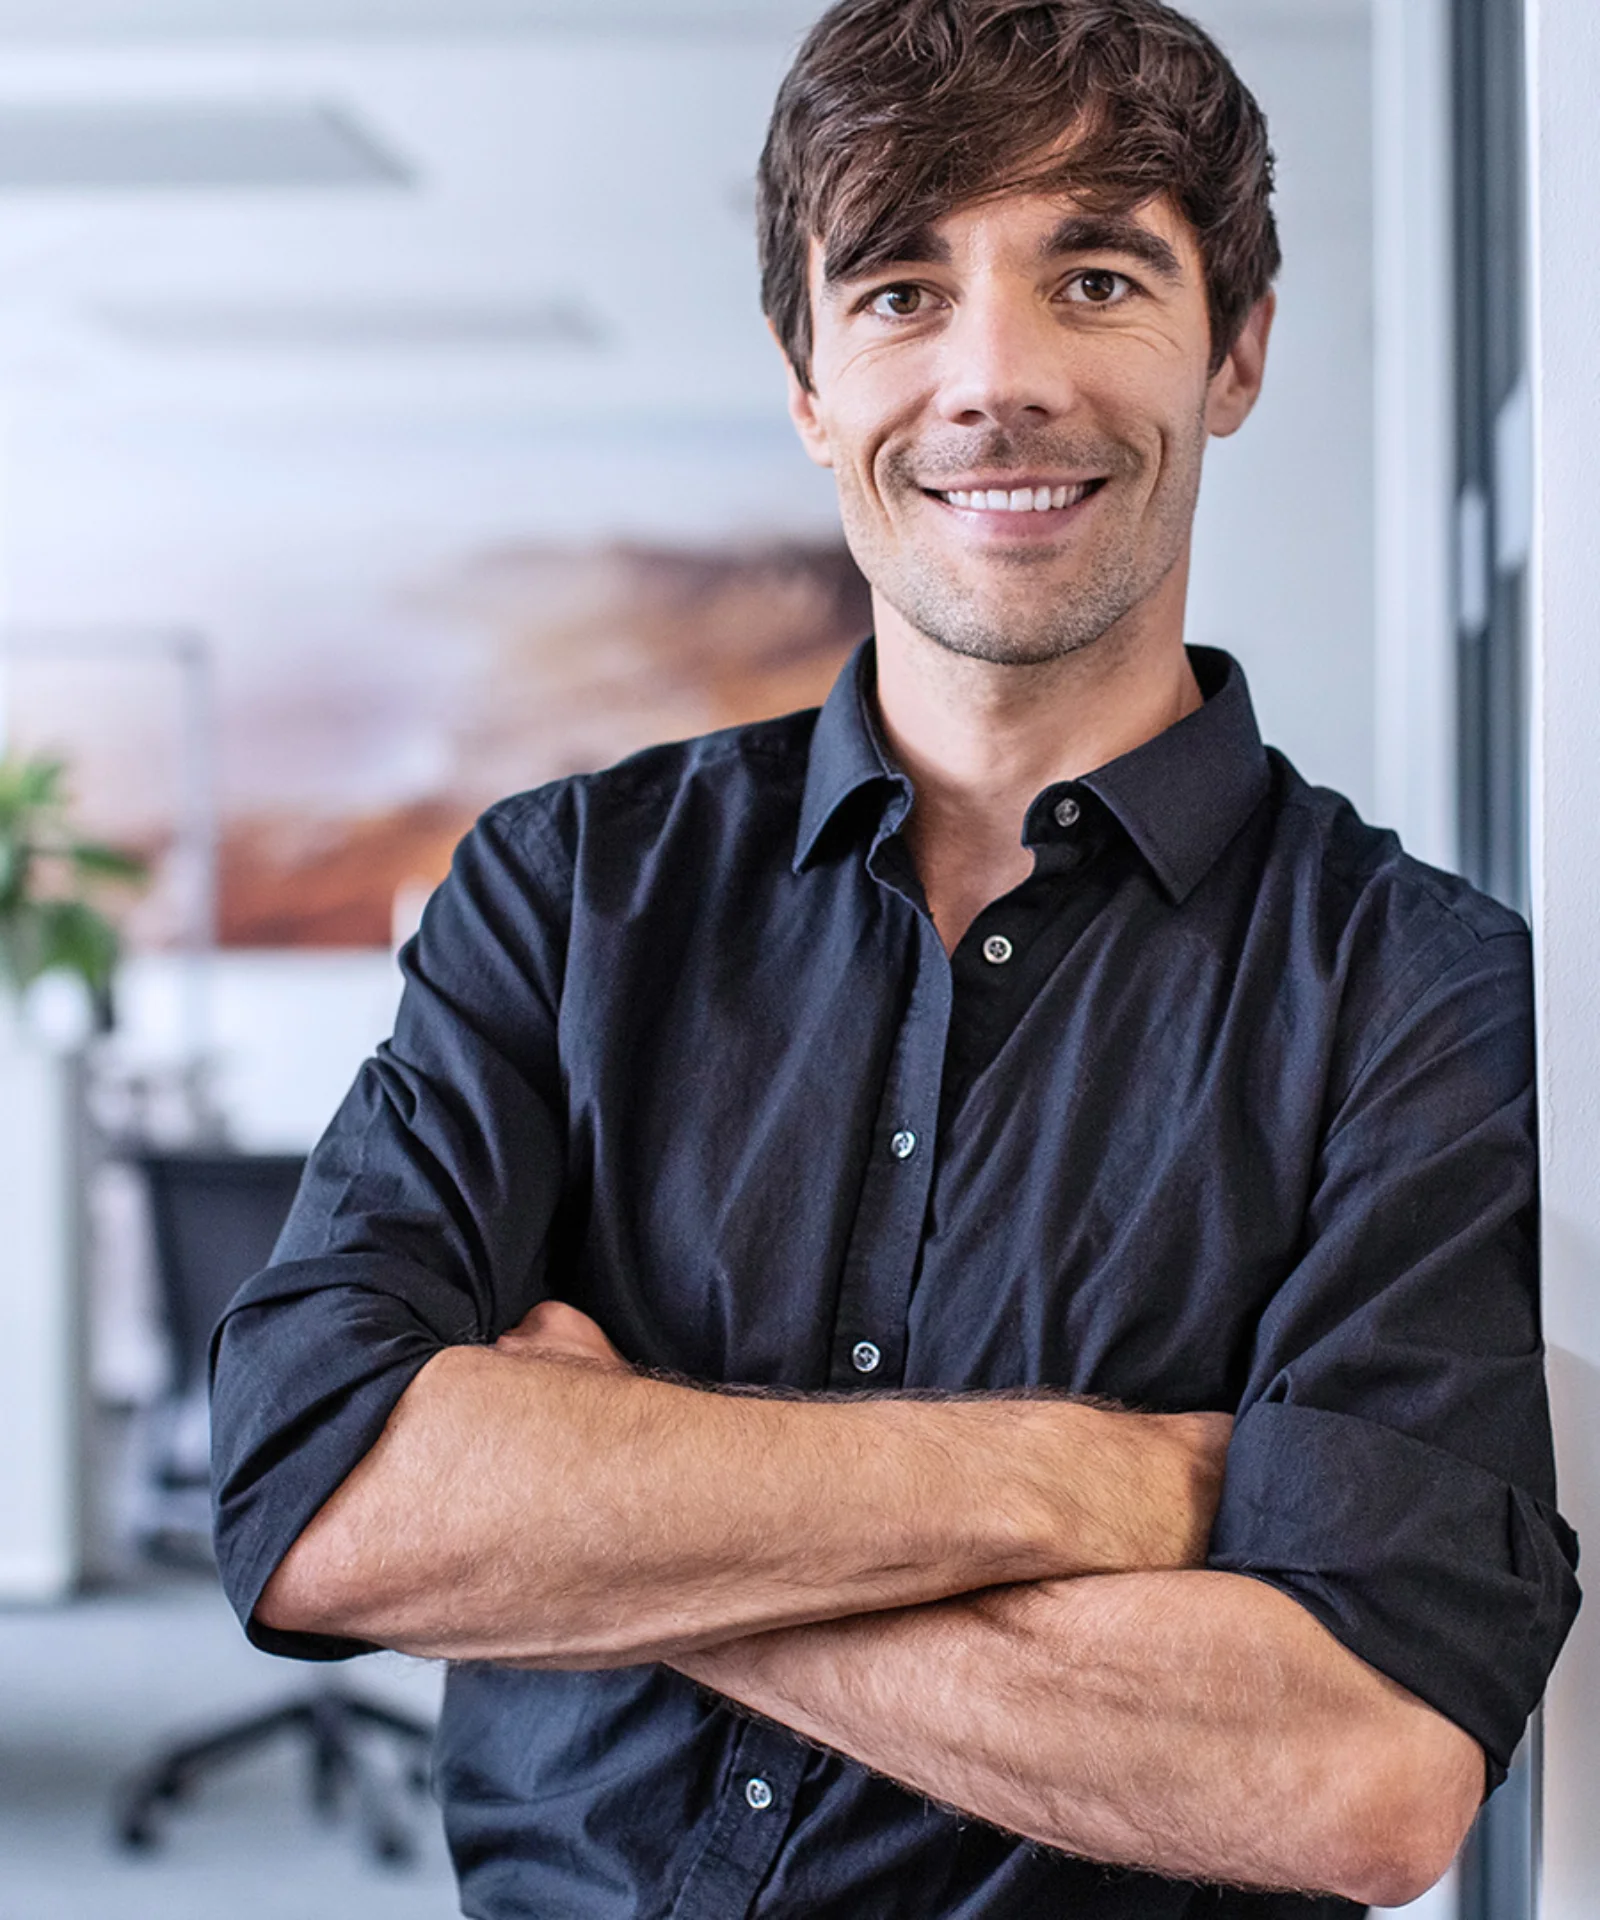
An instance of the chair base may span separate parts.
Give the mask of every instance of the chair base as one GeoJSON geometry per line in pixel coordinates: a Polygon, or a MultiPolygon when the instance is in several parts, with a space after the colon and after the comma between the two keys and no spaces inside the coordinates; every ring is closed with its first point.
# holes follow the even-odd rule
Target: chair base
{"type": "Polygon", "coordinates": [[[388,1867],[409,1865],[416,1857],[416,1841],[400,1807],[391,1772],[375,1764],[367,1746],[373,1736],[382,1736],[398,1750],[401,1786],[419,1796],[427,1793],[433,1728],[419,1719],[329,1686],[166,1750],[128,1781],[118,1796],[115,1818],[116,1841],[127,1851],[152,1852],[164,1839],[159,1813],[188,1797],[208,1772],[277,1738],[282,1733],[302,1736],[308,1745],[310,1798],[314,1808],[326,1817],[335,1817],[347,1789],[368,1853],[388,1867]]]}

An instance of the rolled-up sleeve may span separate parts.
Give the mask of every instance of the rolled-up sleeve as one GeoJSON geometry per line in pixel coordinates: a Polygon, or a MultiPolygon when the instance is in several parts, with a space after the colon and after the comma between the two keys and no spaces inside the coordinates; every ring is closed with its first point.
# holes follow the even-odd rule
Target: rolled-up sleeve
{"type": "Polygon", "coordinates": [[[336,1658],[365,1650],[359,1642],[275,1633],[253,1617],[261,1592],[294,1540],[377,1440],[395,1404],[427,1361],[446,1346],[492,1341],[545,1295],[550,1228],[564,1180],[565,1145],[557,1032],[570,893],[557,838],[529,796],[491,811],[467,838],[401,961],[406,983],[394,1035],[366,1065],[314,1153],[270,1267],[239,1291],[213,1340],[212,1411],[216,1547],[224,1587],[257,1645],[304,1658],[336,1658]]]}
{"type": "Polygon", "coordinates": [[[1576,1539],[1557,1513],[1538,1314],[1536,1156],[1530,975],[1526,939],[1508,933],[1470,944],[1418,986],[1332,1093],[1302,1256],[1260,1323],[1249,1392],[1239,1410],[1211,1552],[1212,1566],[1269,1580],[1304,1605],[1349,1649],[1469,1731],[1487,1752],[1493,1785],[1502,1776],[1578,1608],[1576,1539]]]}

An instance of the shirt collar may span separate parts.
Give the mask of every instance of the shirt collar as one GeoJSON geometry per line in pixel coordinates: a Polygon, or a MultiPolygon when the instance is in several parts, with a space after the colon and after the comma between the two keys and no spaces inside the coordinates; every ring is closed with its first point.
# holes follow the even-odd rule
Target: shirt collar
{"type": "Polygon", "coordinates": [[[1243,670],[1231,656],[1221,650],[1191,646],[1188,652],[1205,704],[1141,746],[1085,776],[1078,784],[1097,796],[1116,817],[1175,904],[1185,899],[1212,867],[1269,789],[1269,769],[1243,670]]]}
{"type": "MultiPolygon", "coordinates": [[[[1036,799],[1028,820],[1080,788],[1092,793],[1114,815],[1174,903],[1181,902],[1198,884],[1268,790],[1268,768],[1243,670],[1225,651],[1198,647],[1187,650],[1205,701],[1200,708],[1149,741],[1076,782],[1061,783],[1036,799]]],[[[794,860],[796,872],[808,865],[823,831],[854,795],[877,782],[898,789],[903,801],[895,821],[881,820],[882,832],[895,830],[910,800],[909,782],[888,758],[871,705],[876,663],[871,639],[863,642],[839,676],[819,716],[811,745],[794,860]]]]}
{"type": "Polygon", "coordinates": [[[911,796],[909,780],[892,763],[883,744],[873,707],[876,661],[871,637],[862,642],[840,673],[820,713],[811,743],[794,862],[797,873],[809,863],[822,832],[855,793],[874,783],[884,782],[899,789],[908,804],[911,796]]]}

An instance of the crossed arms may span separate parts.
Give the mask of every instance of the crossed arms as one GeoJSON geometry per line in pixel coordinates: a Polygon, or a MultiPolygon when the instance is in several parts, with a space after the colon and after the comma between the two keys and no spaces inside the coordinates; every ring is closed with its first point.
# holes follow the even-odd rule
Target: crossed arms
{"type": "Polygon", "coordinates": [[[1202,1570],[1231,1427],[1223,1415],[1143,1416],[1058,1399],[782,1400],[701,1391],[632,1373],[585,1315],[547,1303],[492,1348],[450,1347],[429,1362],[400,1399],[379,1441],[301,1535],[264,1591],[257,1615],[270,1628],[351,1636],[430,1656],[586,1669],[662,1660],[716,1691],[923,1793],[1015,1832],[1088,1857],[1209,1881],[1315,1889],[1383,1905],[1413,1899],[1447,1867],[1482,1796],[1483,1754],[1469,1735],[1350,1653],[1291,1598],[1254,1579],[1202,1570]]]}

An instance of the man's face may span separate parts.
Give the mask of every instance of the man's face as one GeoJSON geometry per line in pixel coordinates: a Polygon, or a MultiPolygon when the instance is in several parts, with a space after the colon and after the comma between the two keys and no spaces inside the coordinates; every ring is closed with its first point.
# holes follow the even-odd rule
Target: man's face
{"type": "Polygon", "coordinates": [[[1258,308],[1235,351],[1213,376],[1204,268],[1190,227],[1165,200],[1116,218],[1091,214],[1055,194],[1015,193],[958,208],[908,244],[904,258],[841,282],[824,278],[821,246],[812,247],[813,392],[793,381],[790,408],[810,454],[835,470],[846,537],[881,606],[953,653],[1014,665],[1048,661],[1085,647],[1175,596],[1180,626],[1184,569],[1206,438],[1241,425],[1259,388],[1272,304],[1258,308]]]}

